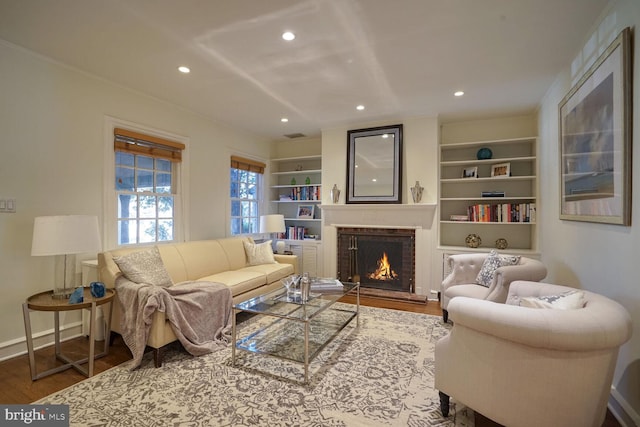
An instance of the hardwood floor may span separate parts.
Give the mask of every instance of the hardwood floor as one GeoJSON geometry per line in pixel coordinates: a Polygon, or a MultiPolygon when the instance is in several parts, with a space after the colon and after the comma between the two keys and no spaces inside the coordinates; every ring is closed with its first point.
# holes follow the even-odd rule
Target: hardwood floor
{"type": "MultiPolygon", "coordinates": [[[[87,377],[72,369],[67,370],[32,382],[27,354],[0,363],[0,392],[0,402],[4,404],[27,404],[81,381],[87,377]]],[[[434,302],[422,303],[376,298],[361,296],[360,301],[362,305],[441,316],[441,311],[438,303],[434,302]]],[[[94,366],[94,373],[97,374],[131,359],[131,354],[122,340],[119,336],[111,347],[108,355],[96,360],[94,366]]],[[[87,338],[77,338],[62,343],[62,352],[70,357],[79,359],[88,355],[87,338]]],[[[52,346],[36,351],[36,364],[39,373],[62,363],[54,360],[54,350],[52,346]]],[[[475,416],[476,427],[500,427],[500,425],[479,414],[475,416]]],[[[607,417],[602,427],[620,427],[619,423],[608,410],[607,417]]],[[[349,303],[355,303],[355,297],[347,296],[340,301],[349,303]]],[[[102,343],[96,342],[96,348],[101,347],[102,343]]]]}

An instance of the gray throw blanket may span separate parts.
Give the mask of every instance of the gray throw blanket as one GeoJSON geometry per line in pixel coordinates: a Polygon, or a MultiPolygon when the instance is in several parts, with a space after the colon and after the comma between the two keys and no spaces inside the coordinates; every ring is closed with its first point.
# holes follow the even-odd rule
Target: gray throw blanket
{"type": "Polygon", "coordinates": [[[137,284],[120,275],[115,284],[122,314],[121,319],[122,338],[133,354],[133,360],[130,366],[132,370],[140,366],[151,326],[152,318],[156,310],[164,313],[169,321],[176,336],[187,351],[192,355],[199,356],[224,348],[231,340],[231,328],[233,311],[231,291],[224,284],[211,282],[197,281],[184,282],[168,287],[162,287],[145,284],[137,284]]]}

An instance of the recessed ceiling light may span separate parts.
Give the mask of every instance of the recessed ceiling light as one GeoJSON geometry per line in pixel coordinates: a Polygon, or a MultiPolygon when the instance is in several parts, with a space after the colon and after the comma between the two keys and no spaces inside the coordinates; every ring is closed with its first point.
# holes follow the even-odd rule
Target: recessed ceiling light
{"type": "Polygon", "coordinates": [[[459,97],[463,96],[464,94],[464,92],[462,91],[456,91],[454,94],[454,96],[459,97]]]}
{"type": "Polygon", "coordinates": [[[365,109],[365,106],[363,105],[359,105],[355,108],[360,111],[361,111],[365,109]]]}
{"type": "Polygon", "coordinates": [[[188,74],[186,73],[190,73],[191,69],[185,66],[181,66],[177,68],[179,69],[178,70],[183,73],[188,74]]]}
{"type": "Polygon", "coordinates": [[[372,182],[377,182],[377,180],[378,179],[374,178],[373,177],[372,182]]]}
{"type": "Polygon", "coordinates": [[[289,121],[288,118],[284,117],[282,119],[281,117],[281,122],[285,123],[289,121]]]}
{"type": "Polygon", "coordinates": [[[282,33],[282,38],[287,41],[291,41],[295,39],[295,34],[289,31],[282,33]]]}

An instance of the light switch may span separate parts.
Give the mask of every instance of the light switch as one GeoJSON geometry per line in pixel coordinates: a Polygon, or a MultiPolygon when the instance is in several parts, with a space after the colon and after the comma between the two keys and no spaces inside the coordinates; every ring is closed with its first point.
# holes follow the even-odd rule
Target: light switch
{"type": "Polygon", "coordinates": [[[16,206],[15,199],[7,199],[6,204],[6,210],[9,212],[15,212],[16,210],[16,206]]]}
{"type": "Polygon", "coordinates": [[[6,209],[6,201],[0,199],[0,211],[5,211],[6,209]]]}

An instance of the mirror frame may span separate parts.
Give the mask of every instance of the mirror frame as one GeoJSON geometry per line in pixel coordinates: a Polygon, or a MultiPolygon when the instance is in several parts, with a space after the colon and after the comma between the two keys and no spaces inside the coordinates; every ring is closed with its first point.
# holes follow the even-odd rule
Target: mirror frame
{"type": "Polygon", "coordinates": [[[352,130],[348,130],[347,135],[348,146],[347,155],[347,187],[346,204],[369,203],[375,203],[398,204],[402,204],[402,144],[403,124],[394,125],[352,130]],[[376,195],[356,196],[355,178],[356,139],[362,137],[366,137],[386,134],[394,134],[393,145],[393,189],[391,195],[376,195]]]}

